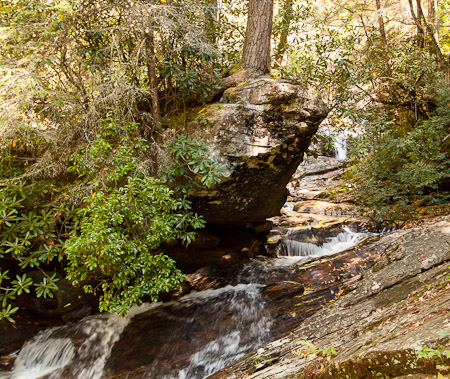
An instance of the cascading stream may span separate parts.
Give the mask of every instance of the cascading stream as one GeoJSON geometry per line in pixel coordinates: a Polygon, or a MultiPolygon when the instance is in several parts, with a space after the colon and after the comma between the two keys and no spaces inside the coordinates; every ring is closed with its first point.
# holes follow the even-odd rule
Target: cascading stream
{"type": "MultiPolygon", "coordinates": [[[[76,323],[44,331],[25,344],[17,358],[12,372],[0,375],[1,379],[35,379],[43,377],[47,379],[70,378],[76,379],[131,378],[197,379],[204,378],[231,364],[246,354],[259,348],[271,338],[272,316],[261,294],[263,289],[282,267],[288,265],[282,261],[287,260],[291,264],[306,257],[334,254],[358,243],[366,234],[353,232],[346,227],[333,237],[317,236],[310,232],[300,241],[298,232],[288,233],[282,241],[280,258],[270,260],[252,260],[237,277],[243,284],[189,294],[178,300],[167,303],[149,304],[133,308],[125,319],[114,315],[99,315],[86,318],[76,323]]],[[[289,275],[289,270],[282,273],[289,275]]]]}
{"type": "Polygon", "coordinates": [[[359,233],[351,231],[348,227],[344,227],[342,232],[341,232],[334,237],[329,237],[326,242],[320,243],[316,243],[301,241],[299,241],[289,233],[282,239],[282,245],[279,255],[283,257],[309,257],[309,258],[335,254],[345,250],[357,244],[367,237],[367,233],[359,233]]]}

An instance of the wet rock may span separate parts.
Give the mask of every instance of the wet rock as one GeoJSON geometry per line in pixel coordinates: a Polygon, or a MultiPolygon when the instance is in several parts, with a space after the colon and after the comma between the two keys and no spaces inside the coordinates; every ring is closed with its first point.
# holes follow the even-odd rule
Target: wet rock
{"type": "Polygon", "coordinates": [[[308,157],[305,161],[300,164],[288,185],[287,188],[291,197],[297,200],[309,200],[316,199],[326,193],[330,188],[338,186],[341,182],[341,177],[347,170],[348,162],[345,160],[340,160],[333,158],[320,156],[316,158],[312,157],[308,157]]]}
{"type": "Polygon", "coordinates": [[[186,276],[186,280],[189,284],[192,289],[198,291],[203,291],[209,289],[214,289],[222,287],[226,284],[225,279],[220,277],[218,273],[216,268],[212,266],[208,266],[200,269],[195,272],[190,274],[186,276]]]}
{"type": "MultiPolygon", "coordinates": [[[[253,360],[266,356],[278,356],[281,360],[255,373],[251,359],[245,359],[215,375],[211,378],[239,378],[243,376],[254,379],[299,377],[304,378],[374,378],[382,377],[421,378],[441,373],[445,374],[449,369],[450,363],[434,357],[428,360],[419,360],[416,352],[425,346],[440,350],[439,345],[447,345],[448,339],[441,338],[441,332],[450,328],[450,292],[447,284],[450,258],[450,216],[434,221],[430,221],[421,227],[393,232],[363,247],[369,256],[373,253],[376,263],[350,280],[343,278],[334,299],[329,300],[330,304],[300,323],[281,339],[275,341],[258,351],[253,360]],[[311,341],[317,349],[336,348],[338,353],[329,360],[319,357],[299,355],[299,339],[311,341]]],[[[302,277],[290,278],[305,285],[304,299],[308,294],[307,272],[311,273],[311,280],[318,281],[317,275],[328,281],[317,267],[310,271],[305,266],[302,277]]],[[[354,264],[358,256],[355,250],[354,264]]],[[[345,270],[340,273],[345,275],[345,270]]]]}
{"type": "Polygon", "coordinates": [[[291,297],[303,294],[305,290],[303,285],[299,283],[291,281],[282,281],[284,282],[275,283],[268,286],[263,290],[263,295],[268,299],[272,301],[278,300],[282,298],[287,296],[291,297]]]}
{"type": "Polygon", "coordinates": [[[307,90],[295,82],[262,76],[225,91],[221,103],[210,105],[184,128],[180,126],[178,131],[193,137],[200,137],[210,144],[214,159],[226,165],[225,175],[220,183],[209,189],[200,191],[192,197],[194,207],[209,223],[244,225],[265,222],[266,218],[277,214],[287,197],[286,186],[302,159],[318,126],[328,113],[328,109],[317,94],[307,90]]]}
{"type": "Polygon", "coordinates": [[[325,201],[315,200],[317,201],[301,201],[294,204],[294,210],[299,213],[308,213],[335,216],[358,215],[359,211],[355,205],[347,203],[338,203],[338,204],[325,201]]]}

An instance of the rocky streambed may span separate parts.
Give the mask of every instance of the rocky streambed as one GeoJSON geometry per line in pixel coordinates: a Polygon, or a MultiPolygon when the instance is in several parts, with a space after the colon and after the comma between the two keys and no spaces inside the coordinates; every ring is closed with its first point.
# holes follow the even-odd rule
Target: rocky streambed
{"type": "MultiPolygon", "coordinates": [[[[239,270],[234,278],[228,278],[229,284],[224,287],[195,292],[171,302],[145,305],[135,309],[124,320],[112,315],[91,316],[75,323],[47,330],[39,334],[23,346],[16,359],[13,370],[0,376],[4,378],[62,378],[204,378],[229,365],[274,339],[284,335],[332,299],[339,292],[341,284],[360,275],[364,268],[374,257],[374,253],[363,249],[347,251],[327,259],[309,261],[309,245],[326,250],[325,243],[316,240],[317,246],[310,242],[303,242],[305,254],[296,255],[287,250],[287,255],[279,258],[259,257],[250,260],[239,270]]],[[[354,231],[332,233],[327,238],[333,247],[341,233],[362,237],[362,233],[354,231]]],[[[214,287],[220,287],[220,281],[213,281],[214,287]]]]}
{"type": "MultiPolygon", "coordinates": [[[[94,315],[74,323],[47,329],[28,341],[17,353],[3,357],[5,370],[0,378],[17,379],[48,378],[213,378],[353,378],[406,377],[421,378],[449,371],[447,358],[418,359],[418,352],[437,351],[449,342],[444,332],[450,330],[448,268],[450,261],[450,218],[446,217],[412,228],[390,232],[371,223],[369,219],[360,216],[352,204],[330,202],[321,195],[345,170],[346,161],[335,161],[336,165],[333,171],[301,167],[302,173],[293,180],[310,181],[310,192],[293,193],[278,217],[271,218],[274,225],[267,240],[267,251],[270,256],[257,256],[259,249],[247,246],[237,233],[229,251],[219,247],[219,240],[207,233],[197,243],[201,253],[213,252],[210,266],[201,268],[188,276],[191,293],[179,299],[157,304],[147,304],[132,310],[124,320],[114,315],[94,315]],[[244,262],[237,260],[239,255],[248,257],[244,262]],[[213,264],[219,258],[220,265],[213,264]]],[[[319,158],[315,162],[323,166],[327,158],[319,158]]]]}
{"type": "Polygon", "coordinates": [[[227,369],[215,374],[211,378],[337,378],[424,378],[449,373],[449,358],[439,352],[448,348],[450,327],[450,295],[449,274],[450,252],[450,216],[435,220],[429,221],[417,227],[392,232],[354,252],[353,263],[361,259],[361,250],[366,250],[370,259],[360,276],[353,276],[352,280],[346,280],[325,307],[292,329],[290,333],[266,346],[227,369]],[[424,352],[429,352],[429,359],[421,358],[424,352]]]}

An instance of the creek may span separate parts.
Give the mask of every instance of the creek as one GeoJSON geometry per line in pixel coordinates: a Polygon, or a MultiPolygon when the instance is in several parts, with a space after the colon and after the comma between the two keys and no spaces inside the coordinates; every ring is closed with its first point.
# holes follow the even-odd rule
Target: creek
{"type": "Polygon", "coordinates": [[[277,283],[282,290],[298,269],[298,264],[315,258],[338,253],[360,242],[369,235],[361,231],[353,224],[328,231],[309,228],[299,231],[288,231],[277,246],[278,258],[253,259],[245,265],[237,276],[226,287],[188,294],[178,300],[165,303],[147,304],[133,308],[125,318],[105,314],[88,317],[80,321],[60,327],[45,330],[26,343],[19,352],[12,371],[0,375],[1,379],[70,378],[86,379],[117,378],[204,378],[231,364],[270,341],[278,333],[287,331],[286,327],[280,328],[275,321],[281,312],[273,307],[278,302],[278,295],[273,296],[267,289],[277,283]]]}

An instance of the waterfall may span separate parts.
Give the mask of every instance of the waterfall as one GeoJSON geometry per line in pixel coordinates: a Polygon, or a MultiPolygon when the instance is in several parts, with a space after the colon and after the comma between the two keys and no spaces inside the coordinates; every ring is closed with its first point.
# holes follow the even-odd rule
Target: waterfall
{"type": "Polygon", "coordinates": [[[342,232],[340,232],[336,237],[329,237],[327,242],[321,243],[316,243],[300,241],[294,239],[292,234],[288,234],[283,238],[279,255],[281,257],[315,257],[335,254],[354,246],[366,238],[367,234],[363,233],[352,232],[348,227],[344,227],[342,232]]]}
{"type": "Polygon", "coordinates": [[[334,153],[334,157],[338,159],[348,159],[348,140],[352,137],[356,137],[361,134],[361,130],[349,129],[331,128],[331,127],[325,125],[321,125],[319,134],[325,135],[332,138],[333,144],[334,153]]]}
{"type": "Polygon", "coordinates": [[[339,133],[337,133],[334,137],[333,145],[335,154],[335,158],[340,159],[346,159],[347,157],[348,150],[347,145],[347,139],[349,136],[347,132],[339,133]]]}
{"type": "Polygon", "coordinates": [[[178,301],[167,303],[149,304],[135,308],[124,318],[120,318],[116,315],[102,315],[86,318],[72,325],[49,329],[42,332],[25,344],[15,362],[13,371],[0,376],[5,379],[36,379],[44,376],[48,379],[58,379],[64,377],[76,379],[98,379],[114,375],[114,367],[119,365],[120,371],[137,378],[204,378],[243,357],[246,353],[259,347],[269,338],[271,321],[260,294],[262,285],[254,284],[241,284],[218,289],[189,294],[178,301]],[[133,359],[141,353],[145,368],[144,372],[134,373],[136,365],[133,359]],[[120,339],[119,351],[113,351],[120,339]],[[135,330],[130,336],[127,331],[135,330]],[[156,322],[157,328],[151,328],[156,322]]]}
{"type": "Polygon", "coordinates": [[[289,277],[293,271],[283,268],[300,259],[337,253],[360,242],[366,236],[345,227],[338,231],[326,231],[313,229],[288,232],[281,242],[280,257],[276,259],[253,260],[246,265],[235,278],[237,285],[188,294],[178,300],[165,303],[146,304],[132,309],[125,318],[107,314],[92,316],[71,324],[43,331],[25,344],[17,357],[12,371],[0,375],[1,379],[57,379],[61,378],[82,379],[124,378],[199,379],[207,377],[256,350],[269,340],[278,326],[273,321],[273,311],[260,293],[266,286],[289,277]]]}
{"type": "Polygon", "coordinates": [[[51,338],[51,330],[46,330],[33,340],[25,344],[21,350],[16,361],[14,372],[11,377],[13,379],[35,379],[59,370],[71,362],[75,355],[76,349],[71,340],[67,338],[51,338]]]}
{"type": "Polygon", "coordinates": [[[88,317],[73,325],[47,329],[39,334],[24,345],[15,361],[13,372],[6,374],[0,374],[1,379],[37,379],[44,376],[48,379],[58,379],[62,377],[68,377],[79,379],[98,379],[102,378],[104,367],[114,344],[119,340],[121,333],[135,315],[148,310],[153,305],[147,304],[140,307],[133,307],[125,318],[121,318],[116,315],[101,315],[88,317]],[[75,340],[82,340],[82,344],[74,344],[75,340]],[[70,366],[70,375],[65,373],[70,366]]]}

